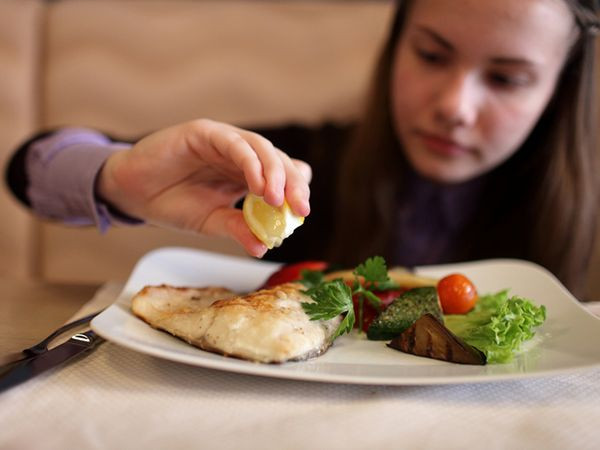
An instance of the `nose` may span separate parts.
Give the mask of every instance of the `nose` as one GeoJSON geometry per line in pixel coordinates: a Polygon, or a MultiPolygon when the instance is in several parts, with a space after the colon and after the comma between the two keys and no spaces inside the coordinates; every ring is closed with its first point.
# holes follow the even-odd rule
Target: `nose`
{"type": "Polygon", "coordinates": [[[452,74],[441,83],[437,95],[435,111],[435,119],[441,124],[447,127],[470,126],[474,124],[477,118],[478,113],[479,95],[475,76],[469,73],[460,72],[452,74]]]}

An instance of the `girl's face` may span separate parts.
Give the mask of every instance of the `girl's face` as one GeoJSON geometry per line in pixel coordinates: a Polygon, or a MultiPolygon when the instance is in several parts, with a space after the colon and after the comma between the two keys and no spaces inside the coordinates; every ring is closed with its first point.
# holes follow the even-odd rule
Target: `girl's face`
{"type": "Polygon", "coordinates": [[[392,66],[392,112],[395,130],[410,163],[422,175],[439,182],[456,183],[473,178],[494,168],[511,156],[528,136],[551,98],[566,57],[577,32],[573,16],[564,0],[416,0],[413,6],[397,45],[392,66]]]}

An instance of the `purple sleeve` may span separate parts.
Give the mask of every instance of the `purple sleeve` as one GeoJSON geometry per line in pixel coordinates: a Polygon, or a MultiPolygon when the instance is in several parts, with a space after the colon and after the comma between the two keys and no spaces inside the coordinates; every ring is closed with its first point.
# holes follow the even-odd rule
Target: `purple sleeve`
{"type": "Polygon", "coordinates": [[[80,128],[66,128],[32,143],[26,156],[26,169],[29,181],[27,193],[33,209],[40,216],[76,226],[94,225],[103,233],[112,225],[121,224],[138,224],[144,222],[121,214],[100,201],[95,194],[95,184],[96,178],[106,159],[115,151],[130,148],[130,144],[113,142],[103,134],[92,130],[80,128]]]}

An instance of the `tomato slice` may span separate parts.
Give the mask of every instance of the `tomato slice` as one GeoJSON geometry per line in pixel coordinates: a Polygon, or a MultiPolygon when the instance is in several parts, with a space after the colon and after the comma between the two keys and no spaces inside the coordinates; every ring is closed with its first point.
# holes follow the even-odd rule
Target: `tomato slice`
{"type": "Polygon", "coordinates": [[[447,276],[438,281],[437,290],[441,305],[444,314],[464,314],[470,311],[475,305],[478,299],[478,294],[474,284],[463,274],[455,273],[447,276]]]}
{"type": "Polygon", "coordinates": [[[271,275],[269,277],[262,286],[262,288],[270,288],[277,285],[289,282],[301,280],[301,272],[304,270],[325,271],[329,267],[329,263],[322,261],[301,261],[303,262],[294,263],[285,265],[271,275]]]}

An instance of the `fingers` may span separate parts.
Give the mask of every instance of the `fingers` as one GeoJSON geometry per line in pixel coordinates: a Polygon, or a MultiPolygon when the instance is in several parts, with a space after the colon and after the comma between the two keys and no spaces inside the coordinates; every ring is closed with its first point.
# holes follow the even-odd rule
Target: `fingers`
{"type": "Polygon", "coordinates": [[[281,156],[287,156],[282,152],[275,148],[271,142],[265,138],[255,133],[240,130],[241,135],[245,138],[251,148],[257,155],[262,165],[262,174],[264,181],[264,189],[260,192],[251,191],[258,195],[262,195],[267,203],[276,206],[282,205],[284,200],[286,184],[294,179],[290,178],[289,167],[281,156]]]}
{"type": "Polygon", "coordinates": [[[216,122],[209,122],[207,138],[213,149],[227,161],[232,161],[243,174],[250,192],[263,197],[267,203],[276,206],[280,206],[286,198],[294,213],[305,217],[310,212],[309,199],[310,190],[308,184],[312,174],[309,165],[299,160],[292,160],[282,151],[278,149],[268,140],[259,134],[216,122]]]}
{"type": "Polygon", "coordinates": [[[281,152],[281,158],[286,169],[287,176],[287,180],[285,188],[285,197],[293,212],[297,215],[304,217],[308,216],[310,212],[309,198],[310,192],[308,184],[311,175],[309,166],[305,163],[297,160],[293,161],[286,153],[281,152]]]}
{"type": "MultiPolygon", "coordinates": [[[[260,154],[251,146],[247,140],[243,138],[238,130],[233,127],[218,123],[214,123],[208,131],[207,138],[210,146],[224,159],[224,163],[227,164],[231,161],[235,166],[241,170],[248,186],[249,190],[257,195],[264,195],[266,182],[263,176],[263,167],[265,163],[260,158],[260,154]]],[[[274,163],[270,160],[269,165],[273,166],[274,163]]]]}
{"type": "Polygon", "coordinates": [[[205,221],[202,232],[210,235],[233,238],[236,241],[244,248],[246,252],[252,256],[260,258],[266,253],[267,247],[253,235],[246,223],[240,210],[226,208],[222,208],[213,211],[205,221]]]}
{"type": "Polygon", "coordinates": [[[292,161],[298,170],[302,175],[308,184],[310,182],[312,178],[312,169],[309,164],[301,160],[293,159],[292,160],[292,161]]]}
{"type": "Polygon", "coordinates": [[[265,185],[263,193],[251,191],[258,195],[262,195],[267,203],[276,206],[280,206],[285,198],[295,214],[305,217],[310,213],[309,197],[310,193],[309,184],[312,173],[309,165],[299,160],[293,160],[283,151],[273,146],[271,142],[258,134],[242,131],[242,132],[262,163],[265,185]]]}

